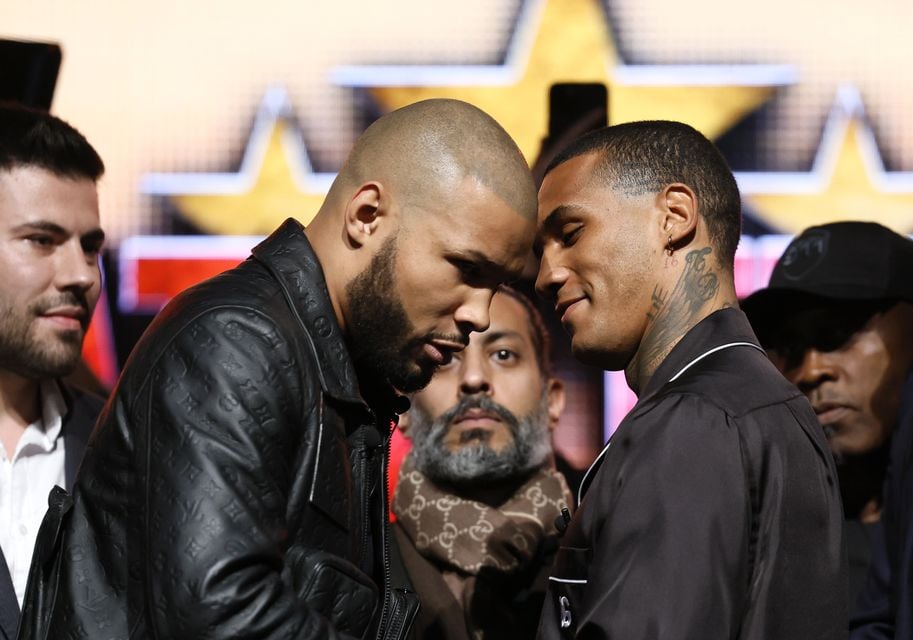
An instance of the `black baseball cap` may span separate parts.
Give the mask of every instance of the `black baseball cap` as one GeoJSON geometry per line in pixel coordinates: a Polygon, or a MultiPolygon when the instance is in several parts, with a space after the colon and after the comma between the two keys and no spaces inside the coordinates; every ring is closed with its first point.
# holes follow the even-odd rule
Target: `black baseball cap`
{"type": "Polygon", "coordinates": [[[775,265],[767,288],[759,290],[742,301],[741,306],[753,321],[757,317],[769,315],[777,306],[795,299],[802,294],[838,301],[913,300],[913,241],[877,223],[852,221],[832,223],[808,228],[792,241],[775,265]]]}

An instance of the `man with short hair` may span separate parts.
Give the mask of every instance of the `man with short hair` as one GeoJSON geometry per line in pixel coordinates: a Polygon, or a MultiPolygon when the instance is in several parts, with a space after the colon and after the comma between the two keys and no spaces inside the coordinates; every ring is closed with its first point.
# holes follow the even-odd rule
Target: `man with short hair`
{"type": "Polygon", "coordinates": [[[573,501],[564,479],[553,467],[550,436],[564,406],[563,384],[549,375],[549,341],[542,320],[530,301],[515,289],[501,287],[492,300],[489,329],[472,337],[468,346],[435,374],[429,386],[413,396],[406,435],[414,444],[401,469],[393,504],[396,537],[407,572],[422,604],[413,637],[427,640],[512,639],[534,638],[547,578],[558,535],[554,522],[573,501]]]}
{"type": "Polygon", "coordinates": [[[715,146],[690,126],[673,122],[638,122],[601,129],[576,141],[553,162],[539,192],[539,247],[542,258],[536,288],[554,302],[577,358],[610,370],[622,369],[639,399],[589,471],[581,487],[582,500],[557,552],[538,635],[543,638],[772,639],[840,638],[846,636],[846,580],[835,466],[809,403],[770,363],[738,306],[733,283],[733,260],[740,233],[740,196],[731,171],[715,146]]]}
{"type": "Polygon", "coordinates": [[[101,400],[65,384],[61,378],[71,373],[79,362],[82,344],[101,288],[99,253],[105,236],[100,228],[96,184],[105,169],[101,159],[86,139],[68,123],[46,113],[7,103],[0,105],[0,523],[0,639],[15,639],[35,539],[47,506],[47,495],[55,485],[71,487],[93,424],[101,408],[101,400]]]}
{"type": "MultiPolygon", "coordinates": [[[[913,241],[877,223],[849,221],[810,227],[795,238],[775,265],[768,287],[749,296],[742,304],[774,364],[810,401],[836,460],[845,515],[850,569],[850,608],[863,588],[874,546],[876,552],[874,573],[885,572],[887,580],[871,579],[856,619],[854,637],[903,638],[913,635],[909,604],[911,593],[903,568],[909,565],[911,556],[901,541],[910,538],[910,517],[891,516],[903,501],[887,506],[882,495],[893,435],[901,421],[903,399],[912,399],[908,386],[913,365],[913,280],[913,241]],[[882,545],[887,538],[895,539],[888,558],[882,545]]],[[[893,479],[900,480],[907,472],[909,460],[895,448],[893,479]]],[[[888,493],[902,494],[889,480],[888,493]]]]}
{"type": "Polygon", "coordinates": [[[52,638],[397,638],[409,627],[411,599],[391,582],[385,484],[387,442],[395,409],[404,410],[394,390],[413,391],[428,383],[435,369],[465,347],[470,332],[487,328],[493,289],[522,270],[534,235],[535,191],[527,164],[508,134],[489,115],[461,101],[430,99],[393,112],[374,122],[356,143],[314,220],[306,229],[292,218],[284,223],[238,267],[180,294],[159,314],[136,347],[101,418],[72,497],[61,496],[50,509],[64,516],[45,520],[36,552],[46,559],[34,565],[29,598],[34,605],[27,637],[52,638]]]}

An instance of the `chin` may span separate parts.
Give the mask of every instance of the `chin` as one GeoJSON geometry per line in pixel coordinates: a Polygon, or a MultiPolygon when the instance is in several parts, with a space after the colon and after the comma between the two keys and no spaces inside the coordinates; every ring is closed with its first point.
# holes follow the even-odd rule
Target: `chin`
{"type": "Polygon", "coordinates": [[[417,392],[425,388],[430,382],[436,369],[422,366],[415,366],[412,370],[399,376],[390,378],[388,382],[401,393],[412,393],[417,392]]]}
{"type": "Polygon", "coordinates": [[[607,371],[617,371],[624,370],[630,361],[630,355],[606,350],[595,345],[587,344],[574,339],[571,346],[574,357],[582,363],[600,368],[607,371]]]}

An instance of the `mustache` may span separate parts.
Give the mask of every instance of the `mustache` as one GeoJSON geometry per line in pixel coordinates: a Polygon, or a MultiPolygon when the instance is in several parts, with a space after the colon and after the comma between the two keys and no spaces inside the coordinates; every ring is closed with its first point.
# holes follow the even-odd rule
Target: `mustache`
{"type": "Polygon", "coordinates": [[[36,316],[44,315],[49,310],[59,307],[72,306],[79,307],[84,311],[84,315],[80,320],[83,329],[87,328],[90,320],[91,310],[85,292],[73,290],[69,290],[39,300],[29,306],[29,311],[36,316]]]}
{"type": "Polygon", "coordinates": [[[519,425],[519,418],[504,406],[494,401],[490,397],[483,395],[479,396],[467,396],[463,398],[455,405],[442,414],[436,422],[441,424],[441,432],[445,431],[458,416],[472,409],[475,409],[496,414],[503,422],[509,426],[515,436],[519,425]]]}

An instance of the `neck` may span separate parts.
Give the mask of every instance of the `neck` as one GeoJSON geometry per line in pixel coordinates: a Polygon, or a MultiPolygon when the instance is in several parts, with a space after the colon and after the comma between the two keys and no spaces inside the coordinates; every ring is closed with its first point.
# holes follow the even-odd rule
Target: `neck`
{"type": "Polygon", "coordinates": [[[646,386],[659,366],[688,331],[713,312],[728,307],[737,307],[738,303],[735,293],[731,271],[719,268],[710,246],[685,250],[683,256],[674,256],[667,258],[667,267],[671,265],[674,270],[666,281],[657,283],[654,288],[651,309],[647,315],[647,328],[636,353],[625,370],[626,379],[632,390],[639,395],[646,386]]]}
{"type": "Polygon", "coordinates": [[[319,214],[305,227],[304,233],[321,266],[335,317],[344,335],[347,333],[343,311],[342,302],[345,286],[347,282],[344,269],[336,261],[339,255],[344,253],[338,245],[338,232],[335,228],[331,228],[328,221],[333,214],[324,212],[324,207],[329,207],[326,201],[319,214]]]}
{"type": "Polygon", "coordinates": [[[41,409],[39,388],[41,387],[37,381],[27,379],[7,371],[0,371],[0,442],[6,451],[8,459],[13,456],[20,438],[28,426],[39,418],[41,409]]]}

